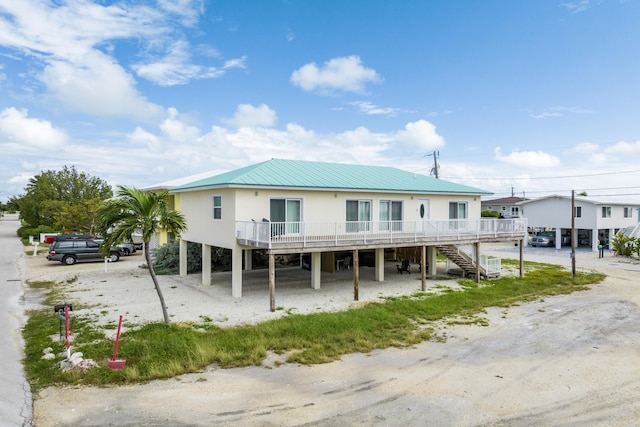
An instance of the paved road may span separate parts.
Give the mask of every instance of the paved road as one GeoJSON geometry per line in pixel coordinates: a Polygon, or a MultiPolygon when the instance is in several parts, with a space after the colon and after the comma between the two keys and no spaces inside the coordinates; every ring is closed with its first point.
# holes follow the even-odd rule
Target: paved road
{"type": "Polygon", "coordinates": [[[20,223],[17,215],[7,215],[0,219],[0,321],[5,339],[5,344],[2,348],[3,352],[2,370],[0,376],[0,426],[31,426],[33,413],[32,398],[29,385],[25,377],[21,361],[23,356],[23,343],[21,333],[21,329],[25,320],[23,299],[22,284],[17,267],[17,260],[24,248],[15,234],[20,223]]]}

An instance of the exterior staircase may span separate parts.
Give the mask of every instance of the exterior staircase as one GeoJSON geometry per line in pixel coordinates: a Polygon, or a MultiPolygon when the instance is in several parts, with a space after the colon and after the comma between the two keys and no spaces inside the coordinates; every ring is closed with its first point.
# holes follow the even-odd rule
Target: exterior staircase
{"type": "MultiPolygon", "coordinates": [[[[439,252],[444,255],[461,269],[464,276],[476,276],[476,261],[468,254],[455,245],[442,245],[436,247],[439,252]]],[[[500,276],[500,269],[498,265],[497,272],[495,268],[494,268],[487,272],[488,269],[486,265],[483,265],[481,256],[481,260],[479,268],[479,272],[480,276],[485,278],[496,277],[500,276]]]]}

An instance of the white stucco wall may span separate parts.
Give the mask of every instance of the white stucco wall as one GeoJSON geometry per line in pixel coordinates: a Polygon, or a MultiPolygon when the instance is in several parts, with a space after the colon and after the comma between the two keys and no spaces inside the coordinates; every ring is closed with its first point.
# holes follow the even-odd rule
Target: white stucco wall
{"type": "Polygon", "coordinates": [[[213,189],[208,190],[181,192],[179,198],[180,211],[186,216],[188,229],[182,236],[185,240],[233,249],[236,244],[236,221],[259,221],[270,216],[270,198],[292,198],[301,200],[302,218],[303,222],[344,221],[346,217],[346,200],[371,200],[371,221],[379,221],[379,202],[383,200],[402,201],[404,221],[412,221],[418,219],[418,203],[420,199],[428,199],[430,207],[429,220],[449,220],[449,202],[466,202],[468,206],[467,214],[470,219],[480,218],[481,205],[479,196],[436,195],[420,195],[412,194],[332,191],[315,191],[272,189],[213,189]],[[222,195],[222,221],[217,221],[212,219],[212,199],[214,195],[222,195]]]}
{"type": "MultiPolygon", "coordinates": [[[[581,218],[575,218],[575,229],[617,229],[635,225],[637,221],[637,205],[600,204],[578,199],[574,202],[576,207],[581,207],[581,218]],[[611,206],[611,218],[602,218],[602,206],[611,206]],[[624,218],[624,206],[632,209],[631,218],[624,218]]],[[[532,201],[522,204],[523,217],[527,218],[529,227],[539,228],[544,227],[571,228],[571,198],[551,197],[532,201]]]]}

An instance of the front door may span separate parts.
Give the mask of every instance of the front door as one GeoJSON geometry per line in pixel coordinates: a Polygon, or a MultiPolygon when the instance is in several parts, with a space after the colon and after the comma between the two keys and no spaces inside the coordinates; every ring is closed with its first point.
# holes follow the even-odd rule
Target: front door
{"type": "Polygon", "coordinates": [[[428,224],[430,217],[430,199],[418,199],[417,204],[417,231],[424,233],[428,231],[428,224]]]}

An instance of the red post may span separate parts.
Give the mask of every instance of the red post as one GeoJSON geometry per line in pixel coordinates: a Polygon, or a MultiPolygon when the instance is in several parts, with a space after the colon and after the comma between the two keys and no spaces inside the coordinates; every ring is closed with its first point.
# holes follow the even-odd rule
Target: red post
{"type": "Polygon", "coordinates": [[[112,361],[115,361],[117,356],[118,345],[121,331],[121,328],[123,316],[121,315],[120,314],[116,338],[115,343],[113,356],[112,361]]]}

